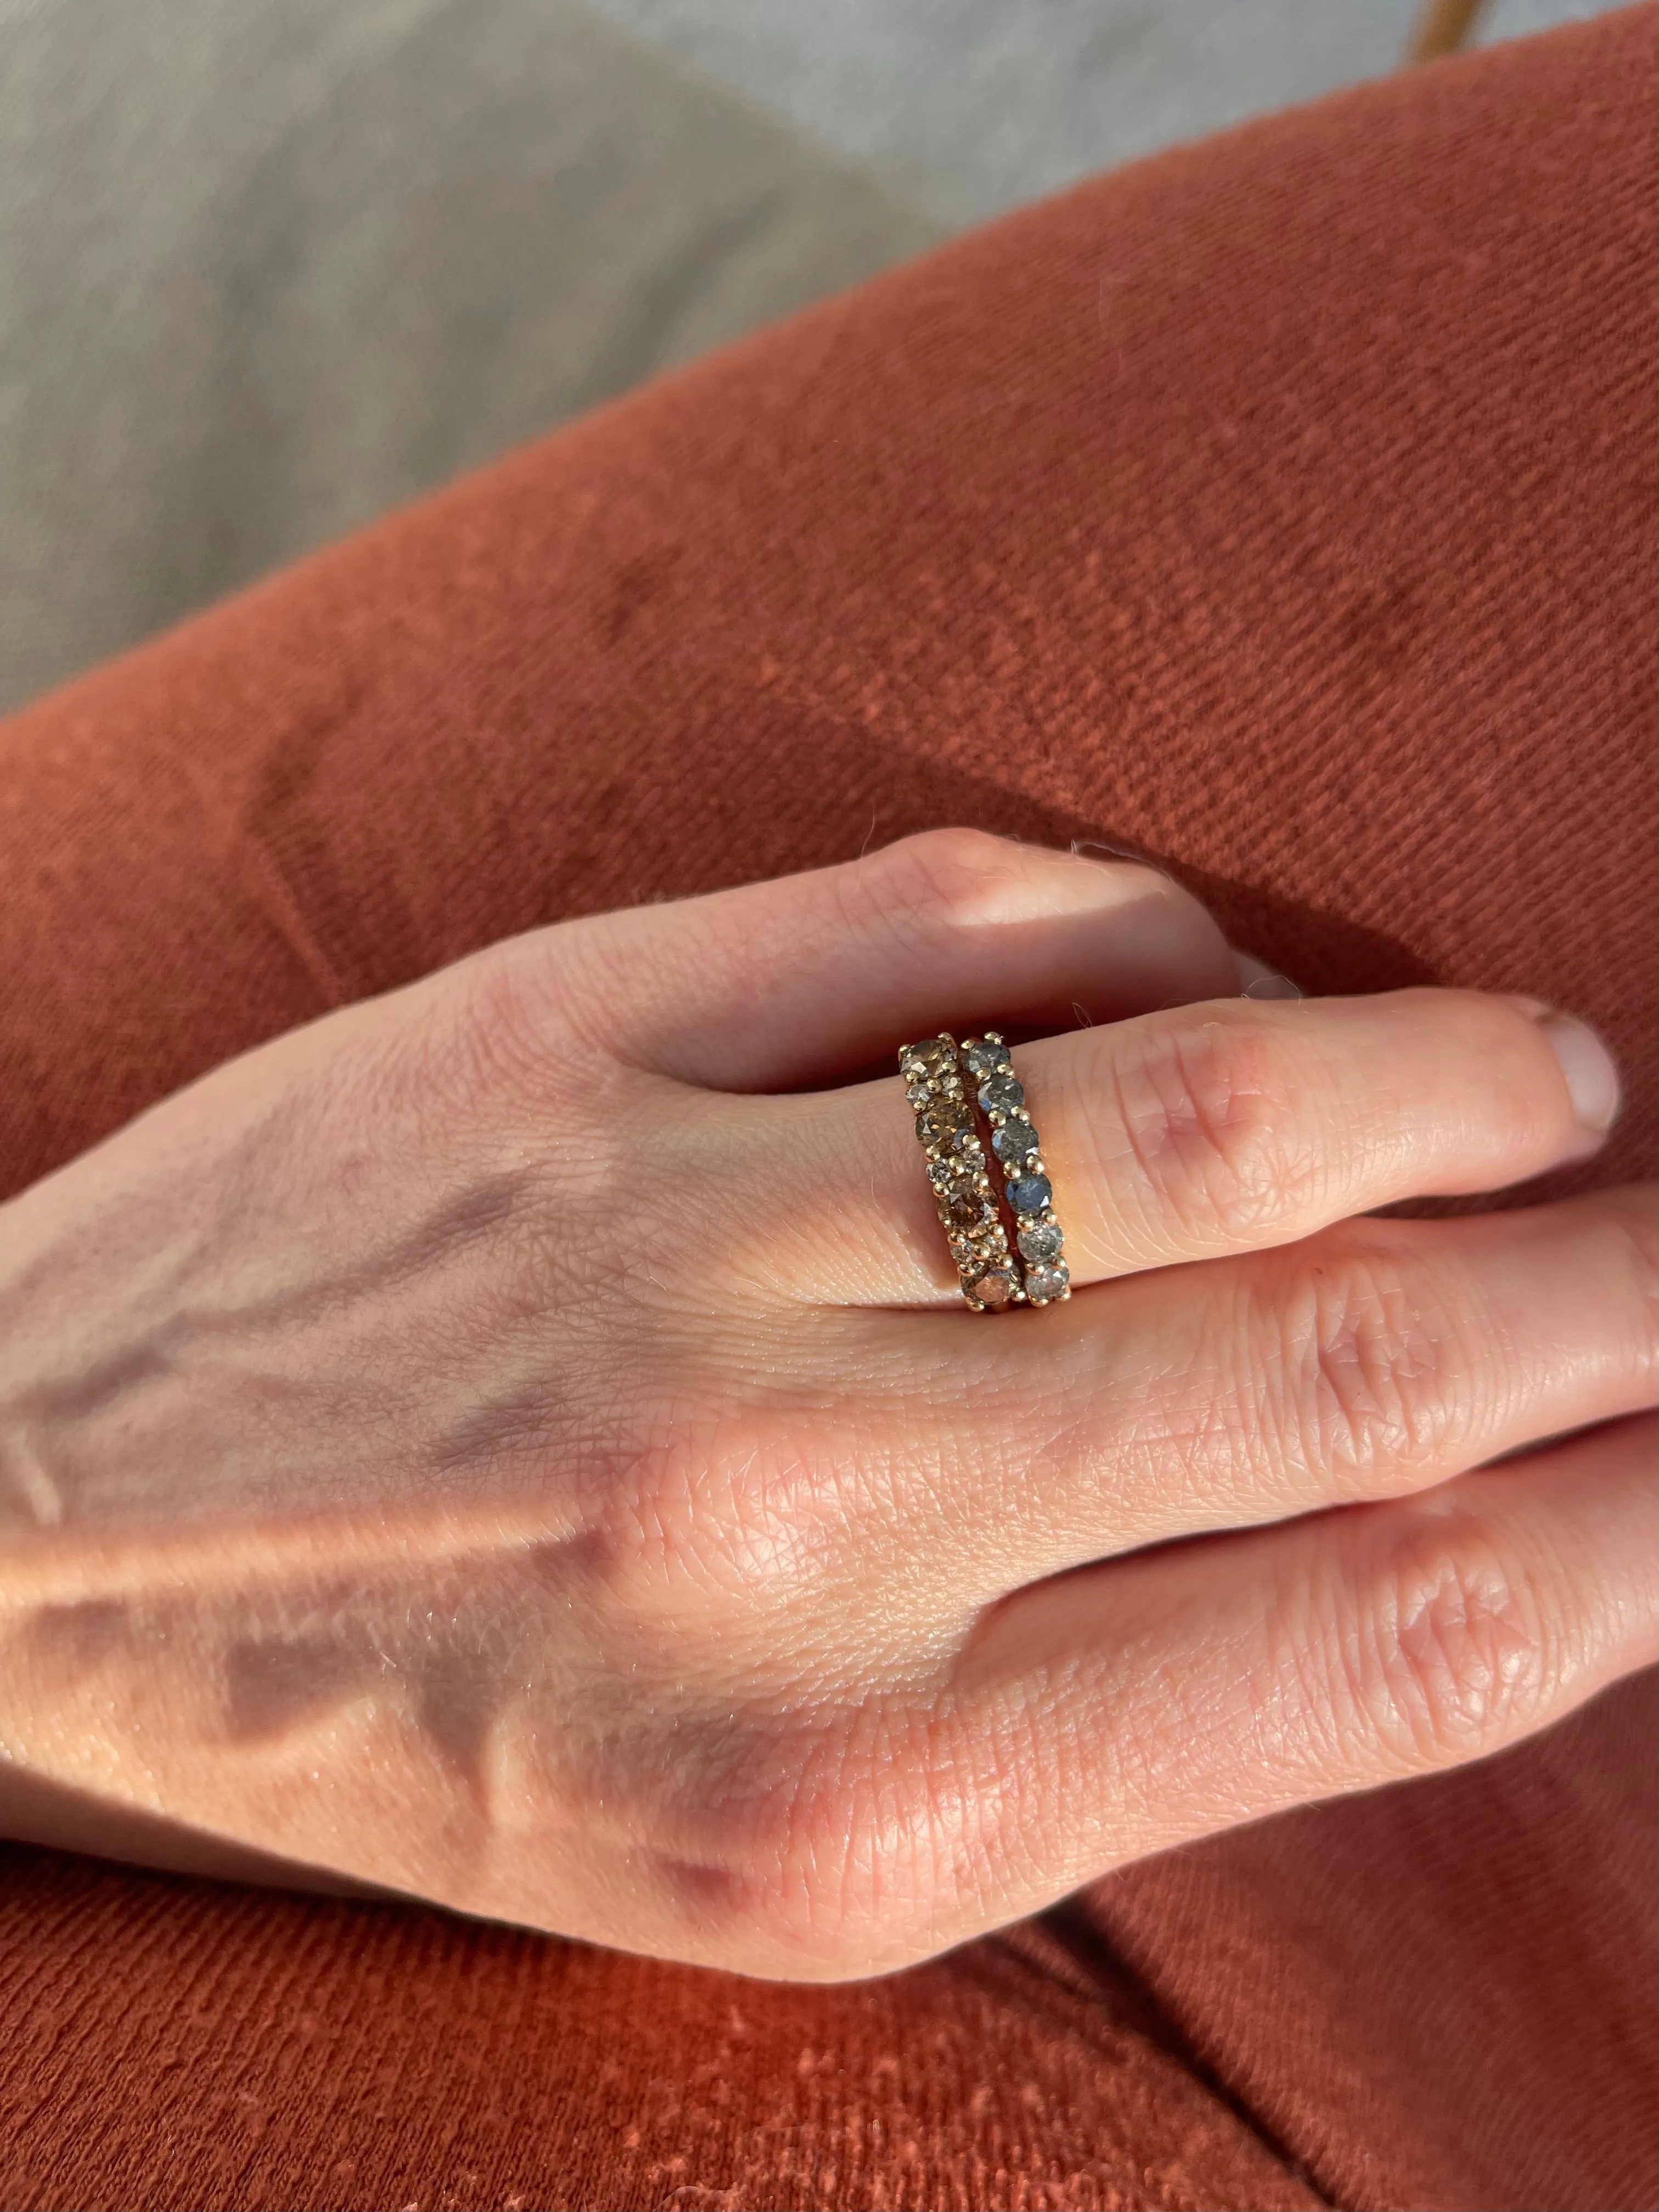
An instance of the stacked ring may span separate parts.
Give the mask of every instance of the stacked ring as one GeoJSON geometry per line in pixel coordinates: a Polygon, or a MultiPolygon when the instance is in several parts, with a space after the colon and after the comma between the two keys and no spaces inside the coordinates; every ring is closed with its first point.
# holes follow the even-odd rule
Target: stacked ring
{"type": "Polygon", "coordinates": [[[977,1102],[992,1125],[991,1146],[1003,1172],[1003,1193],[1016,1224],[1016,1240],[1024,1265],[1023,1289],[1030,1304],[1040,1306],[1070,1297],[1069,1271],[1062,1256],[1064,1237],[1053,1209],[1053,1191],[1027,1107],[1024,1090],[1015,1075],[1009,1051],[999,1033],[988,1032],[981,1038],[967,1040],[961,1056],[970,1076],[977,1080],[977,1102]]]}
{"type": "Polygon", "coordinates": [[[901,1048],[898,1058],[918,1136],[925,1147],[928,1178],[957,1269],[963,1298],[975,1311],[998,1310],[1023,1301],[1024,1294],[992,1188],[984,1147],[977,1131],[974,1103],[965,1090],[957,1045],[947,1032],[936,1038],[901,1048]]]}

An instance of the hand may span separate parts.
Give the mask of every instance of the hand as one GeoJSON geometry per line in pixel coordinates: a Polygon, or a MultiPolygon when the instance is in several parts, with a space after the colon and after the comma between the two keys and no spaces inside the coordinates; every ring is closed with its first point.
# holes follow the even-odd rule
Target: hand
{"type": "Polygon", "coordinates": [[[1654,1203],[1644,1190],[1441,1222],[1363,1218],[1408,1194],[1489,1191],[1594,1150],[1616,1105],[1616,1079],[1589,1033],[1519,1000],[1451,992],[1256,1004],[1209,917],[1162,877],[948,831],[818,874],[538,932],[269,1044],[174,1097],[0,1214],[0,1772],[78,1807],[76,1839],[99,1844],[134,1813],[305,1866],[586,1938],[768,1975],[837,1977],[892,1967],[1040,1906],[1112,1864],[1283,1807],[1466,1760],[1538,1729],[1655,1651],[1653,1512],[1654,1203]],[[1019,1048],[1079,1291],[1069,1304],[983,1318],[961,1305],[897,1076],[821,1089],[940,1026],[1064,1030],[1079,1004],[1099,1024],[1019,1048]]]}

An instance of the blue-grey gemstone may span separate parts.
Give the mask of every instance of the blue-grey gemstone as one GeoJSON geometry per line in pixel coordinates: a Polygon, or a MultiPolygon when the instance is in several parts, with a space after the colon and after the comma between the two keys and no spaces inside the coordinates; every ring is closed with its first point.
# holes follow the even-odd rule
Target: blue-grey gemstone
{"type": "Polygon", "coordinates": [[[1059,1297],[1066,1288],[1069,1279],[1068,1271],[1064,1262],[1057,1261],[1050,1264],[1028,1268],[1025,1277],[1025,1287],[1029,1299],[1038,1302],[1050,1301],[1059,1297]]]}
{"type": "Polygon", "coordinates": [[[994,1131],[992,1139],[993,1146],[999,1158],[1010,1165],[1024,1159],[1035,1153],[1038,1148],[1036,1131],[1029,1121],[1011,1120],[994,1131]]]}
{"type": "Polygon", "coordinates": [[[1052,1201],[1052,1187],[1048,1178],[1042,1176],[1029,1176],[1009,1180],[1006,1187],[1008,1201],[1018,1214],[1038,1214],[1052,1201]]]}
{"type": "Polygon", "coordinates": [[[1039,1222],[1018,1232],[1018,1241],[1020,1251],[1026,1258],[1034,1261],[1042,1261],[1054,1259],[1063,1249],[1063,1234],[1057,1224],[1039,1222]]]}
{"type": "Polygon", "coordinates": [[[1000,1043],[976,1039],[964,1048],[963,1055],[970,1072],[976,1076],[982,1077],[993,1074],[1005,1068],[1008,1064],[1006,1048],[1000,1043]]]}
{"type": "Polygon", "coordinates": [[[1023,1087],[1012,1074],[993,1076],[981,1084],[977,1093],[979,1104],[987,1112],[998,1111],[1007,1113],[1024,1106],[1025,1096],[1023,1087]]]}

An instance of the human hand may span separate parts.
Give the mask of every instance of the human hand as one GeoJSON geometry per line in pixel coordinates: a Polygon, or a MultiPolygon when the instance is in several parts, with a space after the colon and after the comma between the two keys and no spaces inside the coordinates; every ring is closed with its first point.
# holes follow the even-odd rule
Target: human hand
{"type": "Polygon", "coordinates": [[[1115,1863],[1286,1806],[1446,1766],[1516,1741],[1655,1652],[1654,1380],[1653,1194],[1629,1190],[1455,1221],[1361,1218],[1406,1195],[1488,1191],[1594,1150],[1616,1105],[1616,1079],[1589,1033],[1513,1000],[1435,990],[1295,1004],[1238,999],[1236,963],[1209,917],[1158,875],[945,831],[822,873],[537,932],[269,1044],[210,1075],[0,1211],[0,1777],[68,1792],[94,1848],[132,1812],[327,1872],[592,1940],[773,1976],[837,1977],[891,1968],[1042,1905],[1115,1863]],[[1101,1024],[1019,1048],[1079,1292],[1066,1304],[985,1319],[962,1307],[897,1077],[822,1089],[940,1026],[1063,1030],[1078,1003],[1101,1024]]]}

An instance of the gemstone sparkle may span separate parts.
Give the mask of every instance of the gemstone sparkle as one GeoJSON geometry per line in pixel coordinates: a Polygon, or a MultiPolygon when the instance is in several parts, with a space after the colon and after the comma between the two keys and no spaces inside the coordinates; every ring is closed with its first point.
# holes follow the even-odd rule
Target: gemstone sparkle
{"type": "Polygon", "coordinates": [[[992,1141],[998,1157],[1011,1166],[1032,1156],[1038,1149],[1036,1133],[1030,1121],[1011,1118],[994,1133],[992,1141]]]}
{"type": "Polygon", "coordinates": [[[977,1093],[979,1104],[987,1112],[1010,1113],[1024,1106],[1025,1096],[1023,1087],[1012,1075],[994,1075],[981,1084],[977,1093]]]}
{"type": "Polygon", "coordinates": [[[973,1118],[971,1107],[965,1097],[947,1096],[936,1098],[918,1119],[917,1128],[924,1142],[933,1142],[938,1139],[971,1129],[973,1118]]]}

